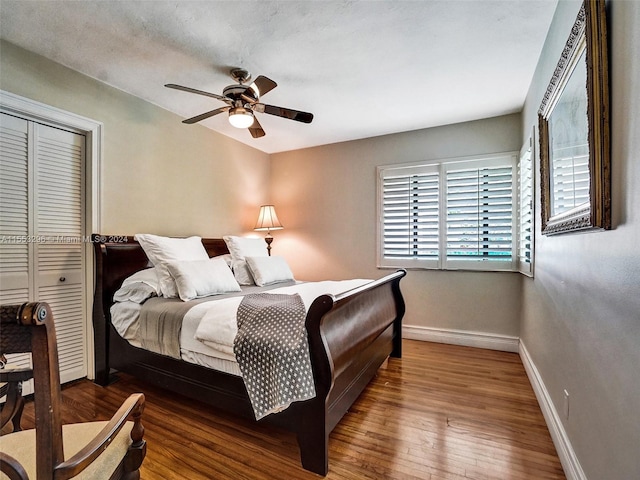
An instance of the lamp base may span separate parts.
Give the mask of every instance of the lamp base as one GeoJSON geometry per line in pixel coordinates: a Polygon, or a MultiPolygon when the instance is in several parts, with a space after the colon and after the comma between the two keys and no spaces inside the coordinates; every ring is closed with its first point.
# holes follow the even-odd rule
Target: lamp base
{"type": "Polygon", "coordinates": [[[268,256],[271,256],[271,244],[273,241],[273,237],[268,233],[265,237],[265,241],[267,244],[267,248],[268,256]]]}

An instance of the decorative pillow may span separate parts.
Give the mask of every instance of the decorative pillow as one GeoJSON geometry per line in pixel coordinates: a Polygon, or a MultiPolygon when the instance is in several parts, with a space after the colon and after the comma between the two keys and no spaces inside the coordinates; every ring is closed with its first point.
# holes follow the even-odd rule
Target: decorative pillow
{"type": "Polygon", "coordinates": [[[246,262],[252,275],[256,285],[261,286],[269,285],[282,282],[295,280],[291,271],[284,257],[278,256],[270,256],[265,257],[246,257],[246,262]]]}
{"type": "Polygon", "coordinates": [[[241,289],[232,272],[223,258],[215,257],[207,260],[184,261],[172,262],[167,264],[168,269],[175,281],[179,296],[183,301],[187,301],[196,298],[230,292],[239,292],[241,289]]]}
{"type": "Polygon", "coordinates": [[[156,267],[162,296],[170,298],[178,296],[177,288],[174,281],[167,268],[166,264],[173,261],[207,260],[209,257],[205,249],[199,236],[194,236],[187,238],[173,238],[165,237],[149,234],[136,234],[134,238],[139,242],[152,264],[156,267]]]}
{"type": "Polygon", "coordinates": [[[232,257],[232,267],[234,275],[240,285],[252,285],[255,283],[246,264],[245,257],[266,257],[268,254],[264,239],[251,237],[222,236],[232,257]]]}
{"type": "Polygon", "coordinates": [[[159,282],[157,274],[156,268],[148,268],[135,273],[124,280],[121,287],[114,293],[114,302],[121,302],[130,301],[141,304],[149,298],[155,296],[159,296],[160,292],[159,282]]]}

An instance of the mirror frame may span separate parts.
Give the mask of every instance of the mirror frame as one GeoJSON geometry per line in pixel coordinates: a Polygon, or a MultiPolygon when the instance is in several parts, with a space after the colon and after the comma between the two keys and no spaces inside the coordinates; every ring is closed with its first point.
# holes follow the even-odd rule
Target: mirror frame
{"type": "Polygon", "coordinates": [[[610,154],[610,134],[607,45],[605,9],[605,0],[584,0],[538,111],[540,155],[542,234],[549,235],[589,230],[611,229],[610,154]],[[587,107],[588,149],[589,153],[588,166],[590,182],[589,201],[575,207],[565,212],[553,215],[553,186],[551,142],[549,136],[549,120],[560,97],[578,61],[585,50],[587,79],[586,85],[587,107]]]}

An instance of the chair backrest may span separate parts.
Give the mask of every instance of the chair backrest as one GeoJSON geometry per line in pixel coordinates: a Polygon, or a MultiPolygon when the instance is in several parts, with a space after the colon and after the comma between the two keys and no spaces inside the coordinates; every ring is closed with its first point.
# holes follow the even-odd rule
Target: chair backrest
{"type": "Polygon", "coordinates": [[[53,316],[49,304],[43,302],[18,305],[0,306],[0,354],[21,353],[31,352],[33,368],[35,413],[37,421],[36,430],[37,476],[44,478],[53,471],[55,466],[64,461],[62,437],[61,407],[62,403],[56,335],[53,316]]]}
{"type": "MultiPolygon", "coordinates": [[[[62,401],[56,337],[53,315],[48,304],[42,302],[7,306],[0,306],[0,354],[31,352],[33,368],[35,417],[35,454],[27,449],[0,452],[0,470],[13,479],[27,479],[29,474],[33,480],[34,475],[25,471],[25,462],[39,480],[66,479],[72,478],[83,472],[89,476],[95,476],[95,472],[103,472],[107,475],[106,469],[112,472],[111,478],[139,479],[139,470],[146,454],[146,443],[141,418],[145,403],[144,393],[132,393],[109,421],[74,425],[71,431],[75,435],[89,432],[85,445],[68,459],[64,460],[62,417],[62,401]],[[93,429],[97,423],[100,429],[97,434],[93,429]],[[93,471],[88,473],[90,464],[93,471]]],[[[12,437],[18,446],[23,439],[20,431],[12,437]]]]}

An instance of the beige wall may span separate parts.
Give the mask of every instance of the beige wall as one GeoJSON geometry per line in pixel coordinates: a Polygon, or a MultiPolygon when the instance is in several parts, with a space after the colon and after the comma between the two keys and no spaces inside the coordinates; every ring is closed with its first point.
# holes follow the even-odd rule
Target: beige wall
{"type": "MultiPolygon", "coordinates": [[[[540,373],[557,411],[563,413],[563,389],[570,393],[570,410],[568,419],[561,413],[561,420],[588,479],[626,480],[640,477],[640,316],[640,2],[613,0],[608,5],[611,99],[612,181],[614,230],[603,232],[547,237],[536,235],[536,255],[535,280],[524,279],[521,337],[540,373]]],[[[558,7],[523,111],[523,137],[536,123],[536,113],[581,3],[562,0],[558,7]]]]}
{"type": "Polygon", "coordinates": [[[184,125],[181,118],[165,110],[3,41],[0,45],[0,89],[104,123],[104,139],[102,165],[102,227],[99,233],[126,234],[145,232],[179,236],[193,234],[216,236],[249,232],[254,226],[260,204],[268,201],[269,156],[199,125],[184,125]]]}
{"type": "MultiPolygon", "coordinates": [[[[274,253],[284,255],[290,263],[295,274],[302,279],[342,278],[353,277],[378,278],[389,271],[376,269],[376,166],[381,165],[509,151],[520,150],[520,115],[509,115],[501,117],[324,146],[272,155],[271,196],[286,230],[275,232],[274,253]]],[[[520,275],[511,273],[454,272],[415,270],[409,272],[402,285],[407,305],[406,325],[477,331],[495,334],[515,336],[519,334],[520,293],[520,275]]]]}

